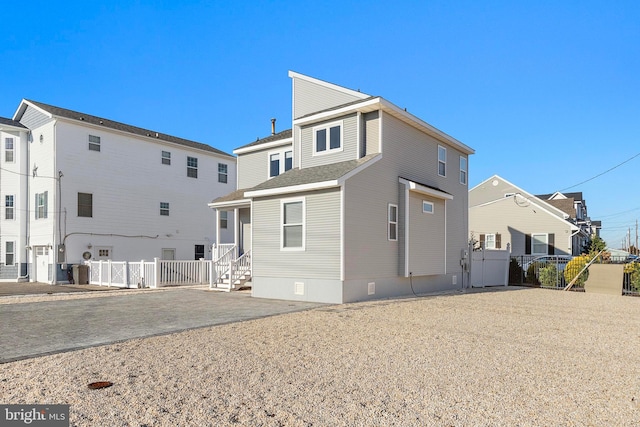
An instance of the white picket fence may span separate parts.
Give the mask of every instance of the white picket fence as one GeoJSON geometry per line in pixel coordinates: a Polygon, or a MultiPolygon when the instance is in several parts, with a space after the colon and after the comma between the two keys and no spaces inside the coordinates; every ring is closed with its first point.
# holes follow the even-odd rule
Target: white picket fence
{"type": "Polygon", "coordinates": [[[162,260],[156,258],[151,262],[142,260],[138,262],[120,261],[89,261],[85,263],[89,268],[89,283],[93,285],[108,286],[127,288],[155,288],[179,285],[201,285],[210,283],[210,272],[215,270],[212,260],[177,261],[171,260],[162,260]]]}

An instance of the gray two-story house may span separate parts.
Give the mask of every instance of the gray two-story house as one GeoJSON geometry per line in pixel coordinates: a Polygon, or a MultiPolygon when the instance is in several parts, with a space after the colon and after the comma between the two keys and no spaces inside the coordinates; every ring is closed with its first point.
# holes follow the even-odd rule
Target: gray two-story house
{"type": "Polygon", "coordinates": [[[232,214],[235,219],[235,243],[238,255],[251,256],[252,295],[258,297],[337,303],[462,288],[466,279],[461,260],[466,256],[468,229],[468,156],[475,152],[469,147],[381,97],[369,95],[290,71],[293,86],[292,127],[236,149],[238,173],[238,190],[209,204],[217,213],[216,227],[224,226],[232,214]]]}

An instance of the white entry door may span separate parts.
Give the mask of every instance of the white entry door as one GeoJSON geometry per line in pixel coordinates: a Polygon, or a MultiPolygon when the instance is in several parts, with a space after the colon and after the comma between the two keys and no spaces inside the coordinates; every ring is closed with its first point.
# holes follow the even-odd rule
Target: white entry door
{"type": "Polygon", "coordinates": [[[35,256],[35,264],[36,270],[35,279],[37,282],[48,283],[49,281],[49,250],[48,246],[34,246],[35,256]]]}

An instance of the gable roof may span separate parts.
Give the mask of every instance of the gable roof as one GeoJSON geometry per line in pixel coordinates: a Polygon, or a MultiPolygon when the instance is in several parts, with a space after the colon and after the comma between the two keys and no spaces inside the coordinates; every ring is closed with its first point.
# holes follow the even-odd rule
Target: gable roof
{"type": "Polygon", "coordinates": [[[287,129],[264,138],[259,138],[255,141],[237,148],[233,150],[235,152],[239,150],[245,151],[248,148],[252,148],[256,147],[257,148],[262,145],[283,140],[282,142],[288,142],[284,140],[292,139],[292,129],[287,129]]]}
{"type": "Polygon", "coordinates": [[[5,125],[20,128],[28,129],[28,128],[19,122],[14,120],[2,117],[0,117],[0,125],[5,125]]]}
{"type": "Polygon", "coordinates": [[[14,116],[14,120],[20,120],[25,111],[27,106],[31,106],[52,117],[64,118],[79,122],[87,123],[140,136],[158,139],[163,141],[218,154],[224,156],[233,158],[232,155],[217,149],[209,145],[177,137],[107,119],[43,103],[30,100],[24,99],[16,112],[14,116]]]}

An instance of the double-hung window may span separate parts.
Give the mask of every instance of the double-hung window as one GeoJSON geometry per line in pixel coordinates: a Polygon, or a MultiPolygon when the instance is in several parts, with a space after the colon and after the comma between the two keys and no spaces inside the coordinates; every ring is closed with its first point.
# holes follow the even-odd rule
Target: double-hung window
{"type": "Polygon", "coordinates": [[[218,182],[221,183],[227,183],[228,181],[228,165],[223,163],[218,163],[218,182]]]}
{"type": "Polygon", "coordinates": [[[77,217],[92,217],[92,193],[83,193],[77,192],[77,217]]]}
{"type": "Polygon", "coordinates": [[[222,229],[227,229],[228,227],[228,211],[220,211],[219,214],[219,219],[220,223],[219,227],[222,229]]]}
{"type": "Polygon", "coordinates": [[[162,159],[161,157],[162,164],[167,165],[171,165],[171,152],[166,151],[162,151],[162,159]]]}
{"type": "Polygon", "coordinates": [[[496,249],[496,235],[494,234],[486,234],[484,243],[485,245],[485,249],[496,249]]]}
{"type": "Polygon", "coordinates": [[[283,152],[269,153],[269,178],[274,177],[291,169],[293,165],[293,155],[292,151],[287,151],[283,152]],[[284,161],[281,160],[284,159],[284,161]]]}
{"type": "Polygon", "coordinates": [[[160,215],[163,216],[169,216],[169,203],[167,202],[160,202],[160,215]]]}
{"type": "Polygon", "coordinates": [[[447,155],[446,148],[441,146],[438,146],[438,175],[442,176],[446,176],[446,157],[447,155]]]}
{"type": "Polygon", "coordinates": [[[5,162],[10,163],[14,162],[14,138],[5,138],[5,162]]]}
{"type": "Polygon", "coordinates": [[[5,241],[5,265],[8,266],[13,266],[15,261],[15,242],[11,241],[7,241],[6,243],[5,241]]]}
{"type": "Polygon", "coordinates": [[[282,201],[281,210],[281,249],[304,250],[305,244],[305,203],[304,199],[290,199],[282,201]]]}
{"type": "Polygon", "coordinates": [[[194,157],[187,157],[187,176],[193,178],[197,178],[198,176],[198,159],[194,157]]]}
{"type": "Polygon", "coordinates": [[[532,234],[531,245],[532,245],[531,252],[534,255],[546,255],[548,252],[548,234],[532,234]]]}
{"type": "Polygon", "coordinates": [[[460,183],[464,185],[468,184],[467,183],[467,158],[463,156],[460,156],[460,183]]]}
{"type": "Polygon", "coordinates": [[[101,138],[98,136],[93,135],[89,135],[88,140],[89,144],[88,145],[89,150],[94,151],[101,151],[101,138]]]}
{"type": "Polygon", "coordinates": [[[35,198],[35,219],[47,218],[48,194],[47,190],[43,193],[36,193],[35,198]]]}
{"type": "Polygon", "coordinates": [[[314,154],[323,154],[338,151],[342,151],[343,147],[342,134],[342,122],[335,122],[329,124],[313,127],[313,150],[314,154]]]}
{"type": "Polygon", "coordinates": [[[388,204],[388,241],[397,241],[398,237],[398,206],[393,204],[388,204]]]}
{"type": "Polygon", "coordinates": [[[14,196],[12,195],[6,195],[5,198],[5,219],[8,220],[13,220],[15,216],[14,215],[14,196]]]}

